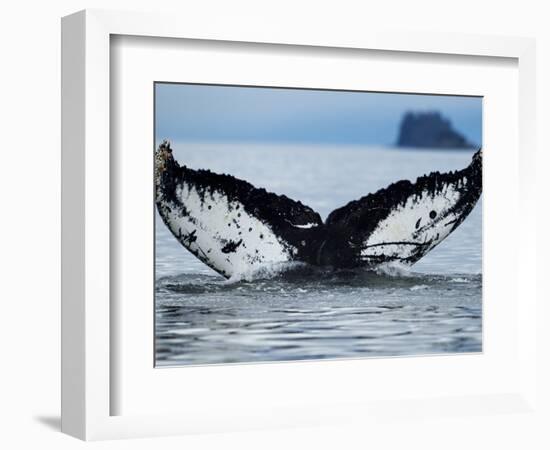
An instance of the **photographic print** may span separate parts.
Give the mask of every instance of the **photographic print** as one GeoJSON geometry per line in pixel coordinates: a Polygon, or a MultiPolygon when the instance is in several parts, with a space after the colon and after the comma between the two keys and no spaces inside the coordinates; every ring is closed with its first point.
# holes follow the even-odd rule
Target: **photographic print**
{"type": "Polygon", "coordinates": [[[482,352],[482,97],[156,82],[155,88],[154,148],[155,234],[155,366],[171,366],[470,353],[482,352]]]}

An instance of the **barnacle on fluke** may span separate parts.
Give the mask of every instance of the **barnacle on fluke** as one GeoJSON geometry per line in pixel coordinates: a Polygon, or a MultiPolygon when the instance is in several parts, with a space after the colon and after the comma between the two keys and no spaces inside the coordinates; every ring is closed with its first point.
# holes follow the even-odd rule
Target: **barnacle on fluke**
{"type": "Polygon", "coordinates": [[[156,151],[155,166],[156,201],[158,210],[164,222],[181,244],[210,267],[227,277],[269,264],[293,261],[336,268],[369,267],[392,261],[413,264],[438,244],[461,224],[474,207],[482,192],[482,150],[477,151],[467,167],[459,171],[445,173],[435,172],[420,177],[413,183],[407,180],[401,180],[333,211],[323,223],[319,214],[309,207],[285,196],[272,193],[229,175],[180,166],[174,158],[169,141],[164,141],[156,151]]]}

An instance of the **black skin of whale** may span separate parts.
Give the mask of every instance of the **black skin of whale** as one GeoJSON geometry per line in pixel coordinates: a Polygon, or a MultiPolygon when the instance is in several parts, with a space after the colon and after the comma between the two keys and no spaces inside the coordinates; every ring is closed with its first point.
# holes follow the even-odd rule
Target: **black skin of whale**
{"type": "MultiPolygon", "coordinates": [[[[413,254],[405,258],[372,259],[366,262],[361,256],[362,245],[380,222],[388,217],[397,206],[404,205],[409,198],[428,192],[435,194],[446,186],[452,184],[460,193],[459,199],[453,207],[453,211],[458,218],[454,221],[451,231],[457,228],[473,209],[482,192],[482,157],[481,150],[475,153],[469,166],[461,170],[447,173],[434,172],[418,178],[414,184],[404,179],[332,211],[323,224],[319,214],[309,207],[285,196],[272,193],[230,175],[214,173],[208,170],[197,170],[182,166],[174,159],[168,142],[164,141],[157,151],[157,164],[162,164],[157,185],[158,195],[170,202],[170,208],[178,207],[178,214],[184,216],[190,213],[177,197],[176,188],[182,180],[194,186],[204,199],[213,191],[221,192],[230,200],[237,200],[248,214],[268,225],[281,241],[296,249],[293,259],[317,266],[329,266],[335,268],[354,268],[398,260],[409,265],[419,260],[430,248],[429,242],[417,246],[413,254]],[[310,228],[300,228],[295,225],[317,224],[310,228]]],[[[242,242],[230,241],[222,250],[225,254],[234,251],[242,242]]],[[[157,207],[163,217],[163,203],[157,200],[157,207]]],[[[179,237],[180,242],[194,238],[193,233],[189,236],[179,237]]]]}

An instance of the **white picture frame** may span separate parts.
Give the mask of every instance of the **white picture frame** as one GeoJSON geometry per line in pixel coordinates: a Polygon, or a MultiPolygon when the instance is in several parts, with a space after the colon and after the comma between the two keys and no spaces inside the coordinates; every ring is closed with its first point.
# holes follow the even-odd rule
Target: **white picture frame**
{"type": "MultiPolygon", "coordinates": [[[[535,228],[534,188],[529,176],[534,172],[535,148],[535,48],[534,40],[521,38],[351,30],[318,34],[292,29],[281,30],[269,24],[255,22],[236,29],[224,22],[196,23],[192,17],[167,15],[87,10],[63,18],[62,25],[62,404],[62,430],[66,433],[87,440],[240,430],[325,423],[349,422],[414,414],[420,411],[442,415],[497,413],[504,409],[522,413],[536,408],[536,300],[534,274],[536,240],[531,230],[535,228]],[[124,388],[113,377],[112,366],[121,355],[112,347],[117,325],[110,300],[113,290],[111,275],[111,234],[110,187],[117,175],[110,168],[112,138],[110,116],[112,93],[110,89],[111,39],[114,35],[200,40],[206,45],[220,41],[228,42],[298,46],[302,49],[329,48],[335,52],[353,49],[404,53],[425,58],[440,54],[470,57],[508,58],[517,61],[518,89],[517,109],[519,142],[518,181],[513,188],[518,200],[517,211],[523,219],[517,223],[523,240],[514,249],[514,273],[517,277],[516,302],[520,291],[522,300],[514,305],[517,309],[517,375],[503,391],[470,393],[460,397],[427,391],[415,396],[401,389],[392,399],[362,397],[353,403],[342,393],[342,402],[332,399],[329,409],[305,396],[301,405],[273,404],[269,413],[251,401],[244,401],[240,411],[220,403],[218,412],[195,404],[193,411],[160,412],[155,410],[113,414],[113,400],[116,390],[124,388]],[[399,412],[394,412],[395,402],[400,402],[399,412]]],[[[286,365],[250,365],[248,369],[260,377],[276,372],[285,379],[289,371],[311,377],[320,371],[331,371],[337,376],[360,369],[365,363],[359,359],[328,366],[322,362],[286,365]]],[[[383,362],[380,374],[395,369],[395,362],[383,362]]],[[[429,366],[437,368],[439,361],[432,359],[429,366]]],[[[428,370],[419,365],[416,371],[428,370]]]]}

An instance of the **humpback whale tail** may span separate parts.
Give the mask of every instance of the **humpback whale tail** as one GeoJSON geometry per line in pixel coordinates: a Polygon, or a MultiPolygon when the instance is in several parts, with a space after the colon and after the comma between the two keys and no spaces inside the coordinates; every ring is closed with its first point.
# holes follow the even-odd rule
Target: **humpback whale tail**
{"type": "Polygon", "coordinates": [[[179,242],[199,259],[225,277],[254,270],[270,264],[294,261],[335,268],[372,267],[395,260],[411,266],[441,242],[460,225],[474,207],[482,192],[482,150],[475,153],[470,164],[460,171],[445,173],[434,172],[418,178],[415,182],[401,180],[333,211],[323,223],[319,214],[300,202],[272,193],[232,176],[180,166],[174,158],[169,142],[164,141],[156,151],[155,168],[156,204],[163,221],[179,242]]]}

